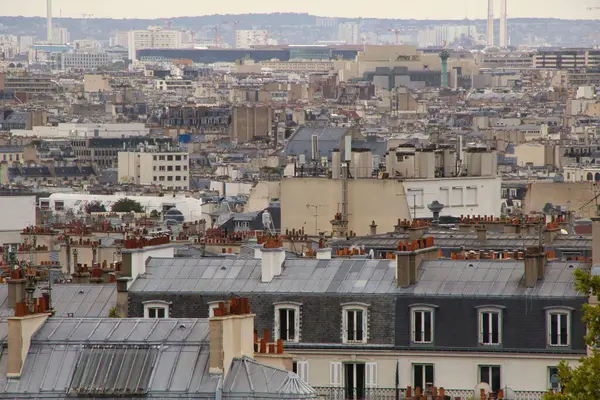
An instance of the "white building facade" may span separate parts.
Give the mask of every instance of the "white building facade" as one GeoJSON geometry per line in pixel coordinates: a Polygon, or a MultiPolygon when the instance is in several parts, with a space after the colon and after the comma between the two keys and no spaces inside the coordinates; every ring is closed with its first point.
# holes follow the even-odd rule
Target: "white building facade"
{"type": "MultiPolygon", "coordinates": [[[[129,51],[129,57],[132,61],[136,59],[136,50],[143,49],[176,49],[182,47],[182,32],[177,30],[164,29],[161,27],[149,27],[145,30],[133,30],[128,32],[128,42],[127,47],[129,51]]],[[[121,40],[118,33],[119,45],[121,40]]]]}

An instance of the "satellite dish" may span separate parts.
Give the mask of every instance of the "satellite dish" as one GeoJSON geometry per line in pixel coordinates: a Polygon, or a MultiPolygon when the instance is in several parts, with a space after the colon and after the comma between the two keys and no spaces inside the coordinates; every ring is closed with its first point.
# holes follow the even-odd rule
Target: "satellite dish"
{"type": "Polygon", "coordinates": [[[477,400],[482,400],[481,395],[481,390],[483,389],[485,394],[487,395],[491,392],[491,388],[489,384],[485,382],[481,382],[475,386],[474,391],[474,399],[477,400]]]}

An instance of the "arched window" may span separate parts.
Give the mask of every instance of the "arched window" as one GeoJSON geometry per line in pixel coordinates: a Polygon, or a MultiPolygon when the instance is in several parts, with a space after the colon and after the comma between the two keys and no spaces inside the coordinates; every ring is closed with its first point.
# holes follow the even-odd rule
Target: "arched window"
{"type": "Polygon", "coordinates": [[[588,172],[587,175],[586,179],[588,180],[586,181],[592,181],[593,179],[593,174],[590,172],[588,172]]]}

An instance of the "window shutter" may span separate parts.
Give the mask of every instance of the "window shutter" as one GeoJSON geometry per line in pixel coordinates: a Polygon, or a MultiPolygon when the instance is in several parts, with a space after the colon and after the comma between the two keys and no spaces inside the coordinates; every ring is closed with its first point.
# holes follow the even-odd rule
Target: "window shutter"
{"type": "Polygon", "coordinates": [[[276,308],[275,307],[274,320],[274,330],[273,335],[275,340],[278,340],[280,337],[280,309],[276,308]]]}
{"type": "Polygon", "coordinates": [[[377,387],[377,364],[375,363],[366,363],[366,380],[365,378],[367,388],[373,388],[377,387]]]}
{"type": "Polygon", "coordinates": [[[309,379],[308,370],[308,362],[306,361],[298,361],[297,363],[297,367],[298,375],[304,382],[308,383],[308,377],[309,379]]]}
{"type": "Polygon", "coordinates": [[[345,343],[348,339],[348,321],[347,323],[348,317],[348,311],[344,310],[343,309],[342,316],[342,341],[345,343]]]}
{"type": "Polygon", "coordinates": [[[298,309],[299,310],[294,310],[294,338],[293,336],[294,341],[295,341],[299,342],[300,336],[300,310],[298,309]]]}
{"type": "Polygon", "coordinates": [[[342,363],[340,362],[330,362],[330,386],[335,387],[341,387],[342,385],[342,363]]]}

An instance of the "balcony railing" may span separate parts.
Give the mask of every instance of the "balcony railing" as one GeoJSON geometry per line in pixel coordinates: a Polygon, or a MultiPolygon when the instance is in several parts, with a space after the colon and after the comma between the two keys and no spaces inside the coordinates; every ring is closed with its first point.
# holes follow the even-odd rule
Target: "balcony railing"
{"type": "MultiPolygon", "coordinates": [[[[349,389],[342,387],[314,387],[318,400],[402,400],[406,399],[406,388],[401,388],[397,389],[393,388],[379,388],[349,389]]],[[[505,394],[504,397],[507,400],[541,400],[546,392],[544,391],[515,391],[513,396],[505,394]]],[[[474,394],[474,389],[445,389],[445,395],[454,400],[458,399],[465,400],[473,398],[474,394]]],[[[490,397],[491,400],[496,397],[490,397]]]]}

